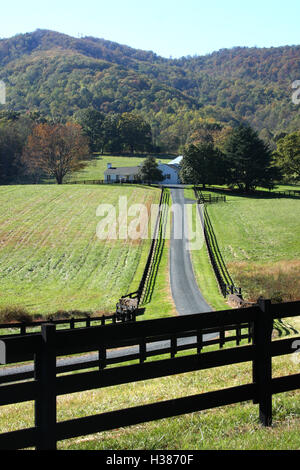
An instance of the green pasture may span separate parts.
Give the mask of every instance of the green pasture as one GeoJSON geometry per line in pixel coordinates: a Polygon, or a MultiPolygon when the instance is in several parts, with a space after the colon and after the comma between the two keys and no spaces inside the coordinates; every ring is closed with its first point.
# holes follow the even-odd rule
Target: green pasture
{"type": "MultiPolygon", "coordinates": [[[[202,190],[204,195],[226,195],[226,201],[207,205],[208,212],[215,234],[221,255],[227,268],[237,287],[242,287],[244,298],[255,302],[260,295],[276,301],[290,301],[299,299],[300,285],[300,200],[292,197],[279,197],[275,195],[239,195],[224,189],[220,191],[208,190],[202,190]]],[[[215,277],[205,249],[191,253],[195,274],[201,289],[209,303],[216,309],[221,309],[224,302],[220,296],[215,277]]],[[[195,199],[194,192],[191,187],[185,189],[185,197],[195,199]]],[[[280,186],[276,190],[299,189],[296,185],[289,187],[280,186]]]]}
{"type": "Polygon", "coordinates": [[[239,196],[229,195],[225,203],[207,205],[208,212],[213,226],[220,250],[225,263],[237,286],[242,287],[244,294],[248,299],[255,300],[261,295],[267,297],[286,301],[299,299],[300,285],[300,203],[299,199],[277,197],[239,196]]]}
{"type": "MultiPolygon", "coordinates": [[[[15,307],[25,308],[28,312],[42,315],[59,311],[79,310],[83,312],[114,313],[116,303],[122,295],[129,293],[138,284],[148,253],[151,239],[99,239],[96,234],[97,224],[103,219],[95,214],[99,204],[110,204],[118,208],[120,195],[127,198],[128,207],[135,203],[144,204],[148,208],[159,201],[160,191],[155,188],[131,186],[41,185],[25,186],[0,186],[0,308],[15,307]]],[[[167,270],[165,257],[169,255],[165,251],[163,261],[167,270]]],[[[164,314],[169,314],[167,306],[164,314]]],[[[136,219],[131,217],[130,222],[136,219]]]]}

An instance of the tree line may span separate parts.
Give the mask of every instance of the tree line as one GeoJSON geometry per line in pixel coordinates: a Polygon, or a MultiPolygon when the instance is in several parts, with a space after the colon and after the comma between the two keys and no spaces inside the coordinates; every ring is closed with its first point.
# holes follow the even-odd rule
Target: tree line
{"type": "Polygon", "coordinates": [[[127,152],[134,153],[135,151],[142,152],[150,152],[154,150],[152,143],[152,130],[150,124],[141,117],[135,113],[126,112],[121,114],[107,114],[91,108],[76,112],[74,116],[75,121],[81,125],[84,133],[89,139],[91,152],[105,153],[103,152],[116,153],[122,153],[127,152]]]}
{"type": "Polygon", "coordinates": [[[243,123],[232,129],[223,130],[215,128],[213,132],[203,128],[201,134],[197,133],[184,151],[180,174],[182,182],[190,184],[215,185],[226,185],[232,188],[236,187],[243,191],[248,192],[260,187],[271,189],[278,183],[283,181],[296,182],[300,180],[300,131],[291,134],[281,135],[278,139],[276,149],[272,151],[268,145],[259,137],[257,132],[248,125],[243,123]]]}
{"type": "MultiPolygon", "coordinates": [[[[151,126],[140,116],[134,113],[123,113],[119,115],[106,115],[93,109],[88,109],[74,115],[73,119],[67,122],[52,121],[35,112],[23,115],[13,111],[0,112],[0,184],[16,182],[38,182],[44,176],[55,178],[58,184],[62,184],[66,176],[85,167],[89,163],[92,152],[102,153],[106,151],[121,154],[125,152],[158,152],[153,143],[151,126]]],[[[192,184],[222,184],[248,191],[258,186],[271,188],[277,183],[285,180],[291,182],[300,180],[300,131],[289,134],[278,134],[275,149],[271,149],[249,125],[244,124],[233,127],[223,125],[213,120],[198,120],[196,125],[190,132],[183,153],[181,172],[182,182],[192,184]]],[[[149,169],[145,169],[147,181],[151,179],[151,173],[158,175],[153,159],[148,162],[149,169]]]]}
{"type": "Polygon", "coordinates": [[[92,152],[102,153],[106,151],[121,154],[125,152],[153,152],[151,127],[144,119],[133,113],[124,113],[120,115],[105,115],[94,110],[85,110],[66,122],[48,119],[35,112],[23,115],[17,112],[11,111],[0,113],[0,184],[16,182],[38,182],[44,177],[55,178],[58,184],[62,184],[66,176],[85,167],[90,162],[92,152]]]}

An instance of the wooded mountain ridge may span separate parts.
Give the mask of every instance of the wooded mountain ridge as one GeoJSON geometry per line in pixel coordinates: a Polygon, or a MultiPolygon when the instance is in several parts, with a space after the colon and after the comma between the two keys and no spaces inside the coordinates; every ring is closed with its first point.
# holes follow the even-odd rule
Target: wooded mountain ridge
{"type": "Polygon", "coordinates": [[[217,122],[230,126],[245,121],[258,131],[261,138],[272,144],[279,133],[300,130],[299,107],[292,102],[292,83],[300,78],[300,45],[268,48],[252,48],[240,47],[225,49],[203,56],[183,57],[179,59],[163,58],[150,51],[143,51],[113,42],[92,37],[76,38],[49,30],[37,30],[31,33],[17,35],[11,38],[0,40],[0,79],[6,83],[7,102],[3,107],[23,112],[38,111],[43,115],[68,120],[80,110],[92,107],[106,113],[136,112],[151,124],[154,143],[166,151],[177,152],[185,145],[189,136],[199,124],[217,122]]]}

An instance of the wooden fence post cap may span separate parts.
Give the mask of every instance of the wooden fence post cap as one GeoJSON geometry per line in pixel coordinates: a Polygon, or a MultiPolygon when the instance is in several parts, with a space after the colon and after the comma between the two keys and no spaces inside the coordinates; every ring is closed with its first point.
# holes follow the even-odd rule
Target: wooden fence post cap
{"type": "Polygon", "coordinates": [[[258,306],[259,306],[261,310],[265,312],[269,310],[271,305],[271,300],[269,299],[265,299],[261,297],[260,296],[257,300],[258,306]]]}

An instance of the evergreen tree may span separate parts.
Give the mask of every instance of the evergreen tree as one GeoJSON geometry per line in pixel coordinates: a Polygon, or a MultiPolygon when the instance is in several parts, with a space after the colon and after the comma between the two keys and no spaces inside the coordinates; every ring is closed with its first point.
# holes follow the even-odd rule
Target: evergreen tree
{"type": "Polygon", "coordinates": [[[227,183],[231,186],[237,186],[242,190],[248,191],[254,189],[258,186],[266,187],[270,188],[274,186],[274,180],[280,177],[278,171],[273,165],[273,158],[270,148],[259,138],[257,133],[249,125],[240,125],[231,132],[224,145],[224,152],[226,156],[226,162],[228,167],[227,178],[227,183]]]}
{"type": "Polygon", "coordinates": [[[148,156],[144,161],[142,164],[138,175],[141,180],[147,183],[158,183],[162,181],[163,179],[163,174],[161,170],[159,169],[158,165],[154,156],[148,156]]]}

